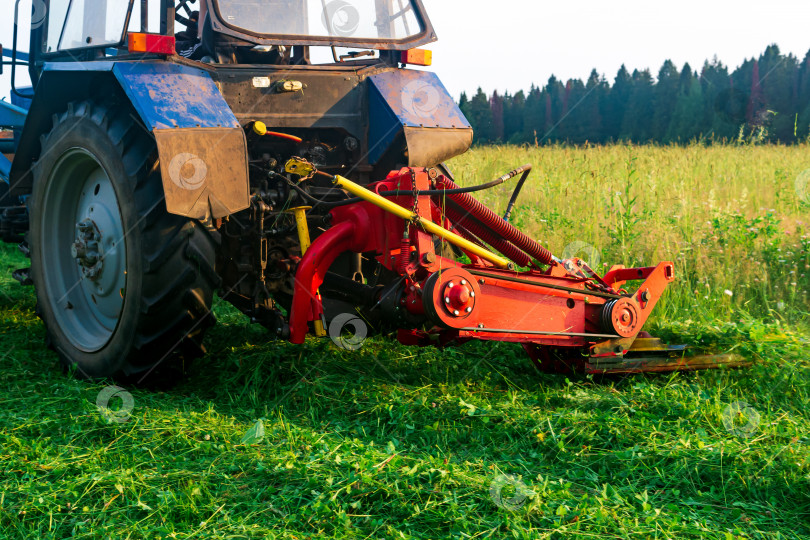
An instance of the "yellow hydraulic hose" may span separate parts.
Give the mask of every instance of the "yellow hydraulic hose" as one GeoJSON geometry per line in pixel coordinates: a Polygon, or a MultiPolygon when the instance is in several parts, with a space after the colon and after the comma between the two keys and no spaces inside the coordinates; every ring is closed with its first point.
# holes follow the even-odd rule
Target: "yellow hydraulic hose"
{"type": "Polygon", "coordinates": [[[474,243],[469,241],[462,237],[435,224],[367,189],[341,176],[333,176],[333,183],[339,186],[354,195],[402,219],[414,222],[428,232],[435,235],[464,250],[474,254],[488,261],[501,268],[505,268],[510,264],[507,260],[474,243]]]}
{"type": "Polygon", "coordinates": [[[354,195],[400,218],[414,223],[420,226],[429,233],[433,234],[466,251],[474,254],[488,261],[501,268],[507,268],[510,263],[505,259],[478,245],[428,220],[422,218],[416,214],[361,186],[339,175],[333,176],[322,173],[318,173],[312,164],[303,159],[294,157],[285,164],[285,171],[304,177],[309,178],[316,173],[329,177],[333,183],[354,195]]]}

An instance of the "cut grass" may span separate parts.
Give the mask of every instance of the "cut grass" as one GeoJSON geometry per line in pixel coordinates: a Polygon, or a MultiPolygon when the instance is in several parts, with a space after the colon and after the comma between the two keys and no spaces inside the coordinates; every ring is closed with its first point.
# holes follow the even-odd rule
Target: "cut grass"
{"type": "MultiPolygon", "coordinates": [[[[772,317],[747,305],[744,291],[736,295],[734,304],[702,303],[697,307],[680,307],[678,288],[653,325],[654,332],[670,340],[734,350],[756,361],[751,369],[613,378],[569,377],[538,374],[519,348],[505,344],[472,344],[444,352],[398,346],[383,338],[370,339],[358,352],[345,351],[315,339],[300,347],[268,340],[266,333],[219,300],[215,308],[219,322],[207,339],[209,354],[191,368],[188,379],[169,392],[128,388],[135,401],[128,422],[109,422],[96,406],[97,395],[110,383],[78,381],[60,373],[54,355],[43,346],[44,330],[34,314],[33,290],[12,283],[9,272],[28,263],[12,246],[0,246],[0,538],[494,538],[801,538],[810,536],[810,369],[806,306],[795,302],[772,317]],[[760,417],[751,433],[724,426],[724,411],[739,400],[749,403],[760,417]],[[263,439],[242,445],[242,438],[260,418],[265,432],[263,439]]],[[[610,169],[609,149],[581,150],[599,171],[610,169]]],[[[548,157],[524,156],[514,149],[510,165],[548,157]]],[[[489,150],[479,149],[464,158],[473,163],[489,150]]],[[[725,415],[740,429],[748,420],[725,415]]],[[[578,212],[571,221],[588,219],[578,212]]]]}

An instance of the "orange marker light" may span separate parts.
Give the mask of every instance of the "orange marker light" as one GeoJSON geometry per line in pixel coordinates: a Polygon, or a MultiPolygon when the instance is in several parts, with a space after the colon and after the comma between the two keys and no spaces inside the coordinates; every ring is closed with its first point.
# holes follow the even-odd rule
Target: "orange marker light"
{"type": "Polygon", "coordinates": [[[169,55],[175,54],[175,38],[172,36],[167,36],[158,34],[136,33],[128,33],[128,48],[129,52],[140,53],[151,53],[169,55]]]}
{"type": "Polygon", "coordinates": [[[406,64],[422,66],[432,66],[432,51],[423,49],[410,49],[402,52],[401,63],[406,64]]]}

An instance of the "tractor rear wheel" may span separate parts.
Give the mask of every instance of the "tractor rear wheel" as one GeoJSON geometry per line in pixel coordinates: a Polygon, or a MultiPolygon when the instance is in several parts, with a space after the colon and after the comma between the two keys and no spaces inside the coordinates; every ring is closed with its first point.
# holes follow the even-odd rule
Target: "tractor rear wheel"
{"type": "Polygon", "coordinates": [[[34,189],[29,201],[30,215],[31,276],[36,288],[38,313],[46,326],[48,341],[66,367],[75,366],[78,375],[85,378],[122,377],[140,380],[161,365],[160,373],[180,359],[201,354],[203,332],[215,322],[211,311],[213,292],[220,282],[214,270],[216,235],[197,221],[167,213],[154,138],[134,121],[129,106],[117,107],[88,102],[71,104],[63,114],[54,116],[53,129],[42,138],[42,153],[34,168],[34,189]]]}

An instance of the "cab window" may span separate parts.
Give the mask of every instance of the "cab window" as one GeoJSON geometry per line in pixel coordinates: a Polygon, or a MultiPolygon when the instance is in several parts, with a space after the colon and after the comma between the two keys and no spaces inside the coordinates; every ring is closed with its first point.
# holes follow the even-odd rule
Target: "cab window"
{"type": "Polygon", "coordinates": [[[131,2],[126,0],[50,0],[45,48],[46,53],[117,44],[121,42],[131,2]]]}

